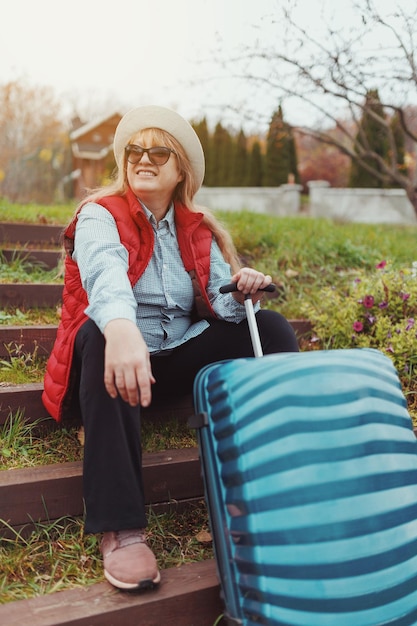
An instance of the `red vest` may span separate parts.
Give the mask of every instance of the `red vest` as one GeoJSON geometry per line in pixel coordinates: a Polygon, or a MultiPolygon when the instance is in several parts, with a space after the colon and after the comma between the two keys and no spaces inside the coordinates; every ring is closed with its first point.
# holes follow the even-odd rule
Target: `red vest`
{"type": "MultiPolygon", "coordinates": [[[[51,416],[59,422],[62,418],[71,401],[71,368],[75,338],[80,326],[88,319],[84,311],[88,304],[87,292],[83,289],[77,264],[72,258],[75,230],[78,217],[78,212],[65,231],[64,235],[67,252],[65,263],[65,280],[62,299],[62,314],[54,346],[47,364],[42,399],[45,406],[51,416]]],[[[214,316],[206,291],[210,269],[210,248],[213,234],[202,222],[203,214],[194,213],[179,203],[175,203],[175,219],[178,242],[185,269],[189,272],[192,279],[196,298],[196,309],[200,317],[214,316]]],[[[125,196],[113,196],[101,199],[99,203],[107,209],[115,219],[122,244],[126,247],[129,257],[128,277],[132,286],[137,282],[147,266],[153,253],[154,241],[153,229],[134,194],[129,190],[125,196]]]]}

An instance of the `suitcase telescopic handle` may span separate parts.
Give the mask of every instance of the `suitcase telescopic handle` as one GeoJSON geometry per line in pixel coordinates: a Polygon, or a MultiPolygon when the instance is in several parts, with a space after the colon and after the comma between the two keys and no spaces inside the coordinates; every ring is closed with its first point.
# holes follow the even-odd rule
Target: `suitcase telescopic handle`
{"type": "MultiPolygon", "coordinates": [[[[255,357],[259,357],[263,356],[263,352],[262,348],[252,300],[250,294],[246,294],[244,302],[253,349],[255,357]]],[[[221,286],[219,290],[222,294],[238,291],[236,282],[221,286]]],[[[271,284],[260,290],[271,292],[275,291],[276,287],[272,282],[271,284]]]]}

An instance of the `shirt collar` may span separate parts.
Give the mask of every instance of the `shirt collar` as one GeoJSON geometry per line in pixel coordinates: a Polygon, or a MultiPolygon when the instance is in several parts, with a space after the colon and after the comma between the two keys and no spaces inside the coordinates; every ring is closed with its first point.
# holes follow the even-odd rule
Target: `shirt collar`
{"type": "MultiPolygon", "coordinates": [[[[175,219],[174,204],[175,203],[171,202],[167,213],[161,222],[166,222],[170,231],[175,234],[175,219]]],[[[140,199],[138,199],[142,207],[145,214],[152,225],[156,226],[156,222],[155,218],[153,214],[140,199]]]]}

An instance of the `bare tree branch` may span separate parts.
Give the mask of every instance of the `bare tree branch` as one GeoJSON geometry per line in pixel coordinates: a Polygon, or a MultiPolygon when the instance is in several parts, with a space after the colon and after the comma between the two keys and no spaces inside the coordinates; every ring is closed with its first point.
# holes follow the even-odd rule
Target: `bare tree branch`
{"type": "Polygon", "coordinates": [[[302,132],[337,148],[386,185],[400,185],[406,192],[417,212],[417,188],[414,171],[405,172],[398,151],[392,123],[394,116],[398,117],[399,126],[407,139],[408,151],[416,153],[417,125],[415,118],[407,114],[410,104],[417,103],[417,62],[416,58],[417,30],[417,5],[404,9],[400,0],[394,0],[389,14],[384,14],[375,0],[357,0],[353,5],[358,19],[354,29],[335,27],[330,23],[325,24],[326,32],[318,34],[297,22],[291,9],[283,9],[282,16],[275,15],[271,25],[278,27],[285,22],[285,36],[278,36],[272,44],[258,40],[255,46],[249,45],[227,63],[236,78],[255,86],[270,98],[274,96],[277,102],[297,102],[316,117],[302,127],[302,132]],[[369,146],[369,139],[359,123],[365,115],[383,132],[389,147],[389,158],[384,158],[369,146]],[[374,109],[367,95],[375,90],[379,93],[381,108],[374,109]]]}

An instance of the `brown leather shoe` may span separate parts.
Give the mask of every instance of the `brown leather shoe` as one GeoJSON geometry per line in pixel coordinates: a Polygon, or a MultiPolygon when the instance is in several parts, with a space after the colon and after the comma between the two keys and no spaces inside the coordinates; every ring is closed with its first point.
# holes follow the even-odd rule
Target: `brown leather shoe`
{"type": "Polygon", "coordinates": [[[126,590],[140,589],[152,587],[160,582],[160,574],[154,554],[146,543],[146,535],[143,529],[104,532],[101,544],[101,550],[103,557],[105,578],[115,587],[126,590]]]}

